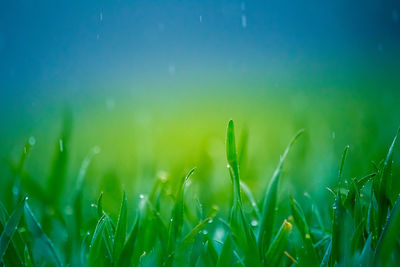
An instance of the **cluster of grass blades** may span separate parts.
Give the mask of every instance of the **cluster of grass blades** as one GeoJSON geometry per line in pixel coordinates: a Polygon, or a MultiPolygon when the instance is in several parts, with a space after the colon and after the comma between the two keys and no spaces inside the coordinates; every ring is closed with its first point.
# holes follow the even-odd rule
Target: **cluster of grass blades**
{"type": "MultiPolygon", "coordinates": [[[[83,217],[83,193],[82,186],[87,169],[93,156],[100,152],[96,147],[90,152],[83,162],[77,178],[75,191],[68,206],[73,212],[67,213],[60,202],[62,186],[56,182],[60,169],[63,174],[60,179],[64,184],[67,155],[65,148],[57,151],[47,190],[40,187],[24,171],[24,162],[34,142],[30,139],[24,147],[20,162],[11,168],[14,174],[11,216],[0,202],[0,266],[220,266],[387,266],[400,262],[400,197],[394,199],[390,186],[392,162],[397,133],[384,161],[376,168],[375,172],[361,178],[347,179],[342,175],[349,146],[345,147],[339,166],[337,187],[332,190],[331,225],[325,225],[317,206],[310,196],[306,195],[312,208],[308,214],[291,195],[287,201],[290,206],[290,213],[277,216],[279,185],[283,165],[292,146],[304,131],[299,131],[292,139],[281,157],[278,165],[261,200],[257,202],[249,188],[240,180],[240,155],[237,154],[233,121],[229,121],[226,140],[226,153],[229,173],[232,184],[233,198],[228,219],[218,213],[218,208],[214,206],[205,211],[199,203],[193,208],[184,194],[195,169],[190,170],[175,186],[172,194],[168,193],[165,181],[158,179],[149,195],[140,195],[137,209],[128,209],[128,198],[124,193],[117,218],[113,219],[103,208],[103,193],[99,197],[96,204],[92,204],[93,215],[83,217]],[[30,201],[26,195],[27,187],[38,191],[28,193],[43,209],[37,218],[29,206],[30,201]],[[61,227],[67,232],[64,242],[55,244],[49,237],[61,227]],[[254,226],[244,208],[244,201],[249,201],[257,221],[254,226]],[[246,196],[242,198],[242,190],[246,196]]],[[[60,140],[65,143],[68,139],[68,124],[60,140]]]]}

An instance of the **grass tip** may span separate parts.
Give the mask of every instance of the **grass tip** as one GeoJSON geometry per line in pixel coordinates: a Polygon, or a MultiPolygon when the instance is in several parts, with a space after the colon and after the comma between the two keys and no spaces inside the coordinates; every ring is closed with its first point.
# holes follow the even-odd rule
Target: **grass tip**
{"type": "Polygon", "coordinates": [[[284,222],[284,229],[286,229],[290,231],[291,231],[293,227],[292,224],[285,219],[284,222]]]}

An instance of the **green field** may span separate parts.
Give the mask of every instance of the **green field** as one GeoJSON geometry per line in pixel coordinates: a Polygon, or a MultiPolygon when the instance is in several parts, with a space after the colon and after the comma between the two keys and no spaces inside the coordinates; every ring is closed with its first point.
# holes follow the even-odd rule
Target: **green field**
{"type": "MultiPolygon", "coordinates": [[[[307,121],[296,123],[310,126],[282,130],[285,134],[279,137],[279,129],[271,129],[259,123],[262,119],[253,117],[248,126],[235,129],[233,121],[229,121],[226,131],[220,126],[221,132],[204,139],[196,149],[170,151],[173,145],[195,143],[189,140],[191,135],[167,142],[168,134],[161,139],[166,160],[162,161],[163,155],[136,155],[137,165],[120,172],[114,171],[124,167],[122,163],[106,171],[104,167],[113,156],[100,157],[106,152],[98,146],[91,147],[77,168],[70,160],[74,146],[69,145],[72,131],[70,113],[64,116],[60,137],[56,139],[51,165],[36,165],[49,160],[34,153],[38,140],[33,136],[28,138],[19,157],[12,156],[3,163],[0,214],[0,262],[6,266],[278,266],[378,266],[393,265],[400,260],[400,206],[398,174],[399,166],[392,162],[398,153],[396,127],[386,141],[372,125],[378,126],[380,120],[367,119],[368,129],[375,132],[365,132],[365,139],[351,138],[364,136],[355,134],[342,123],[338,133],[325,131],[323,126],[307,121]],[[346,137],[354,141],[355,149],[338,141],[330,146],[326,142],[346,137]],[[46,180],[33,177],[43,172],[42,168],[50,168],[46,180]],[[266,144],[260,141],[268,130],[271,134],[266,144]]],[[[175,128],[169,123],[168,130],[175,128]]],[[[358,121],[352,117],[348,122],[358,121]]],[[[384,134],[391,132],[386,128],[384,134]]]]}

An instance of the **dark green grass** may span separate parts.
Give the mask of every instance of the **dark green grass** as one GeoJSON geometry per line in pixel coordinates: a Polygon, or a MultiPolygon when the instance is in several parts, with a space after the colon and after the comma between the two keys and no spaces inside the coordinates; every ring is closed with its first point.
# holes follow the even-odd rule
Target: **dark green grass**
{"type": "MultiPolygon", "coordinates": [[[[233,266],[239,265],[244,266],[379,266],[394,265],[400,261],[400,198],[391,186],[393,154],[396,147],[396,135],[383,161],[375,167],[375,172],[355,178],[345,177],[346,157],[351,151],[347,145],[337,166],[338,172],[337,185],[330,190],[332,194],[331,201],[322,203],[316,201],[306,194],[308,200],[302,205],[292,196],[280,200],[280,183],[283,166],[296,141],[301,141],[302,130],[295,134],[282,155],[271,179],[266,179],[264,184],[259,186],[263,188],[268,184],[261,199],[256,199],[250,189],[241,179],[241,165],[246,157],[247,133],[242,137],[238,151],[236,147],[234,123],[229,121],[227,130],[226,145],[227,171],[231,179],[232,196],[220,196],[230,208],[228,212],[224,207],[200,203],[207,193],[206,187],[198,191],[203,195],[199,197],[188,196],[192,177],[198,170],[193,168],[174,183],[164,179],[157,179],[151,191],[140,195],[138,199],[124,193],[117,217],[104,208],[102,193],[97,199],[88,200],[83,189],[87,169],[94,155],[99,154],[99,148],[94,148],[84,160],[78,174],[74,188],[65,199],[66,169],[69,151],[65,147],[56,150],[48,182],[44,187],[32,180],[23,167],[34,143],[31,139],[24,147],[19,163],[10,166],[14,177],[9,181],[12,194],[2,195],[1,200],[9,209],[0,203],[0,264],[7,266],[233,266]],[[290,206],[289,210],[279,208],[282,202],[290,206]]],[[[66,122],[61,140],[68,143],[70,127],[66,122]]]]}

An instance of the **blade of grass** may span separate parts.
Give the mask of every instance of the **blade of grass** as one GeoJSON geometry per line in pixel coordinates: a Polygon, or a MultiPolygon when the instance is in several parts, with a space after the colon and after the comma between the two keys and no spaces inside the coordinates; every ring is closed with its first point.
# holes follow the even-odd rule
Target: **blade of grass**
{"type": "Polygon", "coordinates": [[[283,223],[271,244],[271,245],[266,253],[265,258],[265,263],[269,266],[278,266],[284,254],[286,245],[288,241],[288,237],[291,232],[292,228],[291,224],[285,220],[284,221],[283,223]]]}
{"type": "Polygon", "coordinates": [[[253,208],[258,220],[260,219],[261,215],[257,204],[253,195],[251,191],[248,187],[244,182],[240,181],[240,185],[251,204],[251,205],[253,208]]]}
{"type": "Polygon", "coordinates": [[[196,236],[216,215],[218,211],[218,209],[216,206],[211,212],[211,213],[207,218],[203,220],[199,223],[184,237],[183,241],[183,245],[186,246],[187,246],[193,242],[196,236]]]}
{"type": "Polygon", "coordinates": [[[290,195],[290,199],[291,209],[295,224],[301,235],[301,237],[305,245],[305,248],[307,256],[307,262],[313,266],[314,266],[318,265],[319,261],[318,254],[314,247],[309,226],[307,222],[303,211],[301,207],[297,201],[291,196],[290,195]]]}
{"type": "Polygon", "coordinates": [[[228,235],[228,236],[226,239],[222,248],[222,250],[217,262],[216,266],[219,267],[230,266],[234,266],[235,264],[235,257],[233,252],[234,248],[232,239],[230,235],[228,235]]]}
{"type": "Polygon", "coordinates": [[[389,216],[384,227],[377,244],[375,258],[375,265],[384,265],[389,260],[395,246],[398,238],[400,235],[400,195],[399,195],[392,210],[391,211],[389,216]]]}
{"type": "Polygon", "coordinates": [[[125,243],[123,248],[115,266],[120,267],[126,266],[130,266],[132,263],[132,259],[134,252],[136,239],[137,239],[139,227],[140,217],[138,217],[134,226],[134,227],[130,233],[126,242],[125,243]]]}
{"type": "Polygon", "coordinates": [[[2,263],[4,254],[5,254],[13,236],[18,227],[18,225],[20,221],[23,214],[24,208],[24,204],[26,200],[26,198],[24,198],[17,206],[9,218],[0,237],[0,263],[1,261],[2,263]]]}
{"type": "Polygon", "coordinates": [[[62,266],[62,263],[55,249],[53,244],[43,231],[40,225],[34,216],[26,200],[24,206],[26,224],[35,244],[40,247],[39,251],[41,251],[46,257],[49,262],[53,262],[57,266],[62,266]]]}
{"type": "Polygon", "coordinates": [[[119,216],[115,233],[114,243],[113,254],[114,259],[118,260],[125,243],[127,227],[127,200],[126,193],[124,192],[120,210],[119,216]]]}
{"type": "Polygon", "coordinates": [[[274,225],[276,210],[276,205],[277,201],[279,180],[282,170],[284,162],[291,148],[296,141],[302,134],[305,131],[300,129],[292,139],[281,157],[278,165],[275,171],[269,184],[268,188],[265,193],[261,216],[261,219],[258,236],[258,245],[260,249],[260,254],[264,255],[268,248],[271,242],[274,225]]]}
{"type": "Polygon", "coordinates": [[[92,267],[98,266],[104,256],[103,249],[103,234],[105,226],[105,220],[106,216],[104,214],[99,220],[94,231],[92,239],[90,246],[89,254],[87,264],[87,266],[94,266],[92,267]]]}
{"type": "Polygon", "coordinates": [[[392,168],[393,154],[394,147],[396,143],[400,131],[400,127],[395,136],[389,149],[382,167],[381,171],[381,175],[379,181],[379,187],[378,185],[379,190],[377,195],[378,207],[379,207],[378,214],[378,228],[380,234],[385,223],[390,203],[390,190],[391,180],[390,182],[392,168]]]}
{"type": "Polygon", "coordinates": [[[233,121],[231,119],[228,123],[226,142],[226,151],[228,164],[228,168],[233,185],[234,200],[231,208],[230,223],[230,227],[236,242],[240,247],[244,255],[245,264],[251,266],[261,266],[261,259],[259,255],[255,236],[243,213],[242,206],[242,201],[240,193],[240,184],[239,167],[237,159],[235,138],[233,121]]]}
{"type": "Polygon", "coordinates": [[[332,244],[331,259],[331,264],[333,264],[337,261],[340,262],[341,258],[341,249],[340,247],[342,243],[342,234],[341,232],[344,228],[343,224],[344,220],[344,215],[345,211],[342,203],[341,194],[340,190],[342,185],[343,170],[345,161],[349,148],[349,146],[346,146],[342,155],[338,175],[338,184],[339,184],[333,207],[333,212],[332,235],[332,244]]]}

